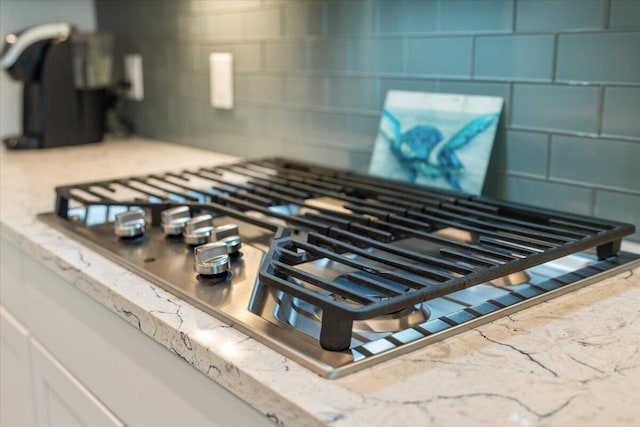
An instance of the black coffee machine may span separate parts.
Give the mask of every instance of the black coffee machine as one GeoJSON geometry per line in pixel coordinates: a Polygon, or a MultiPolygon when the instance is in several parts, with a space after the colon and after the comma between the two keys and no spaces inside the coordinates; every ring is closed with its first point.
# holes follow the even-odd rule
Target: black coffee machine
{"type": "Polygon", "coordinates": [[[26,149],[54,147],[98,142],[102,140],[105,132],[106,112],[109,106],[112,66],[112,36],[104,33],[83,33],[75,31],[70,24],[54,23],[34,27],[6,36],[0,59],[3,67],[13,79],[23,82],[23,135],[7,137],[3,141],[9,149],[26,149]]]}

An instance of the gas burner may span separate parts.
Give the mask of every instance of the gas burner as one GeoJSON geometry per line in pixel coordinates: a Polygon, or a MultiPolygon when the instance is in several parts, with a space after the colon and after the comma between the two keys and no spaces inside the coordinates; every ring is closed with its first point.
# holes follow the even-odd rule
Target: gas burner
{"type": "MultiPolygon", "coordinates": [[[[365,320],[355,321],[353,327],[354,334],[380,333],[386,334],[403,330],[425,323],[431,315],[430,309],[425,304],[418,304],[393,313],[365,320]]],[[[312,336],[319,336],[320,324],[322,318],[322,310],[299,299],[286,294],[281,294],[274,312],[275,317],[291,326],[312,336]]]]}

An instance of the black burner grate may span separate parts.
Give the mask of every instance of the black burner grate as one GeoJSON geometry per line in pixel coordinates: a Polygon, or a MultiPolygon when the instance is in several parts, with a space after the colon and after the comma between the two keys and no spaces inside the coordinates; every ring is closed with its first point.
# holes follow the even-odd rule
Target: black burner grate
{"type": "Polygon", "coordinates": [[[159,225],[161,210],[177,205],[187,205],[195,212],[205,211],[236,218],[278,232],[260,272],[261,284],[283,291],[322,309],[321,346],[331,350],[349,349],[354,320],[366,319],[395,312],[424,301],[491,280],[573,253],[595,247],[599,258],[604,259],[617,254],[623,236],[635,232],[632,225],[411,185],[284,159],[266,159],[175,173],[167,173],[67,186],[57,188],[57,215],[66,218],[72,201],[85,206],[136,206],[151,210],[152,225],[159,225]],[[303,265],[322,259],[345,266],[351,270],[341,281],[329,280],[304,270],[303,265]],[[395,244],[404,239],[423,241],[436,251],[424,251],[395,244]],[[461,240],[449,236],[448,229],[461,232],[467,237],[461,240]],[[120,198],[123,190],[131,196],[120,198]]]}

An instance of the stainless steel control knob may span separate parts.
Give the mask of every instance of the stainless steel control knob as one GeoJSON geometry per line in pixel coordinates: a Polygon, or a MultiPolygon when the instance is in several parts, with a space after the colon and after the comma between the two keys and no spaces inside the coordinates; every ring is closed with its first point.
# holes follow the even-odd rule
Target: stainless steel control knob
{"type": "Polygon", "coordinates": [[[215,228],[212,232],[209,240],[212,242],[223,242],[226,244],[229,255],[237,255],[241,247],[241,238],[239,234],[239,229],[238,225],[234,224],[227,224],[215,228]]]}
{"type": "Polygon", "coordinates": [[[194,217],[186,222],[184,227],[183,236],[185,243],[192,245],[201,245],[207,242],[214,228],[212,222],[212,217],[208,213],[194,217]]]}
{"type": "Polygon", "coordinates": [[[140,209],[134,209],[116,215],[115,220],[115,234],[120,237],[132,238],[144,235],[145,231],[145,212],[140,209]]]}
{"type": "Polygon", "coordinates": [[[179,206],[164,210],[161,214],[161,226],[163,231],[166,235],[175,236],[181,235],[185,228],[185,223],[191,219],[190,209],[186,206],[179,206]]]}
{"type": "Polygon", "coordinates": [[[230,258],[227,252],[227,248],[225,242],[216,242],[202,245],[194,248],[194,270],[201,275],[212,276],[225,274],[230,268],[230,258]]]}

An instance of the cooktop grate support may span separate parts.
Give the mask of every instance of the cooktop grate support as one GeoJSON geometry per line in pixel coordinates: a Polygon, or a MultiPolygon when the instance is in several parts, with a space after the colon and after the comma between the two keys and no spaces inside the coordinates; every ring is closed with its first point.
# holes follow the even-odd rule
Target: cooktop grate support
{"type": "Polygon", "coordinates": [[[71,203],[78,203],[86,209],[98,206],[106,207],[105,223],[112,207],[142,207],[150,211],[153,226],[159,226],[162,210],[179,205],[188,206],[193,213],[206,212],[233,217],[278,233],[259,273],[260,283],[296,297],[322,309],[321,346],[331,350],[346,350],[350,345],[354,321],[394,313],[410,306],[507,275],[576,252],[595,248],[600,259],[608,258],[618,253],[622,237],[635,232],[632,225],[401,183],[284,159],[267,159],[228,165],[65,186],[56,188],[56,215],[69,218],[71,203]],[[339,282],[331,281],[304,270],[304,264],[324,259],[353,269],[339,282]],[[437,253],[425,253],[396,244],[403,239],[424,240],[439,247],[437,253]],[[447,228],[465,233],[467,240],[459,240],[446,235],[447,228]],[[317,203],[321,199],[329,199],[332,204],[317,203]],[[125,190],[129,196],[122,198],[119,190],[125,190]]]}

